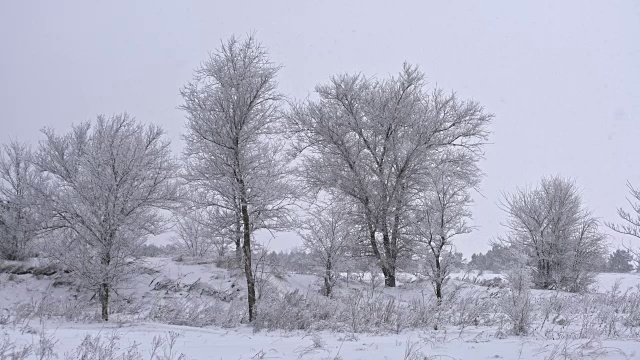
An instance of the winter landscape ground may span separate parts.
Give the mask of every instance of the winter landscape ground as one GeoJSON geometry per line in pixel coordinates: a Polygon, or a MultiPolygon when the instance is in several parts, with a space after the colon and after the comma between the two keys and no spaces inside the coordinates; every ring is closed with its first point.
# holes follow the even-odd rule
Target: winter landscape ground
{"type": "Polygon", "coordinates": [[[176,1],[32,1],[0,1],[0,360],[375,359],[425,360],[512,359],[517,360],[640,359],[640,146],[640,87],[640,1],[435,2],[331,1],[248,2],[176,1]]]}
{"type": "Polygon", "coordinates": [[[190,259],[146,258],[146,273],[123,288],[115,299],[110,323],[101,323],[98,303],[75,288],[71,277],[36,262],[6,262],[1,265],[0,286],[1,327],[0,359],[49,359],[56,358],[116,359],[234,359],[633,359],[640,356],[640,276],[636,274],[600,274],[593,293],[580,295],[549,291],[533,290],[534,330],[529,336],[508,336],[509,322],[501,313],[499,299],[506,294],[501,288],[478,285],[499,276],[495,274],[455,273],[446,289],[457,293],[450,301],[455,304],[440,312],[420,307],[420,300],[431,299],[432,285],[409,274],[401,277],[405,282],[392,290],[377,283],[374,289],[368,274],[351,274],[348,282],[344,276],[336,286],[337,294],[334,301],[324,301],[318,291],[320,278],[308,274],[278,273],[263,274],[270,298],[259,300],[259,310],[268,314],[256,320],[252,326],[241,324],[246,318],[242,300],[243,282],[236,272],[219,268],[211,261],[190,259]],[[28,356],[8,355],[21,349],[29,349],[28,356]],[[441,317],[438,330],[434,330],[437,315],[441,317]],[[350,295],[357,293],[360,299],[354,302],[350,295]],[[341,323],[331,320],[333,316],[343,319],[341,323]],[[420,310],[425,312],[425,318],[420,320],[420,310]],[[157,358],[151,354],[155,344],[157,358]],[[323,323],[322,316],[332,323],[323,323]]]}

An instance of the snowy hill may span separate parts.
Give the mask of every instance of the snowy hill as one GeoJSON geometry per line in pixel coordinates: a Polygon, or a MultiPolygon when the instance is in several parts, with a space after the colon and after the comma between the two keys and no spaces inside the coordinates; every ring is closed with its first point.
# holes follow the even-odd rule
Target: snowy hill
{"type": "MultiPolygon", "coordinates": [[[[640,315],[639,276],[634,274],[603,274],[599,275],[598,294],[572,294],[534,290],[534,302],[539,309],[537,331],[525,338],[506,336],[506,320],[499,310],[499,288],[476,285],[478,278],[455,274],[445,290],[445,303],[439,308],[433,306],[430,283],[406,276],[404,284],[394,289],[385,288],[364,277],[340,280],[334,300],[327,299],[318,293],[320,278],[306,274],[259,274],[260,314],[251,328],[246,322],[243,275],[238,271],[218,268],[213,261],[187,259],[147,258],[142,274],[129,283],[121,285],[114,299],[112,319],[107,325],[98,320],[99,308],[93,295],[78,288],[67,274],[37,263],[3,263],[0,284],[1,332],[3,337],[0,355],[29,347],[31,359],[48,344],[58,354],[78,355],[80,350],[110,348],[113,353],[138,351],[145,359],[151,350],[172,352],[173,359],[183,352],[188,359],[420,359],[440,357],[458,359],[524,359],[557,358],[558,354],[570,359],[586,358],[625,359],[634,358],[640,324],[629,324],[631,317],[640,315]],[[630,316],[597,322],[603,311],[593,316],[568,308],[569,304],[583,305],[584,311],[601,307],[598,297],[607,297],[612,306],[636,306],[635,309],[611,309],[630,316]],[[621,282],[617,295],[610,291],[618,278],[621,282]],[[613,326],[614,331],[606,332],[605,326],[613,326]]],[[[497,275],[481,275],[490,280],[497,275]]]]}

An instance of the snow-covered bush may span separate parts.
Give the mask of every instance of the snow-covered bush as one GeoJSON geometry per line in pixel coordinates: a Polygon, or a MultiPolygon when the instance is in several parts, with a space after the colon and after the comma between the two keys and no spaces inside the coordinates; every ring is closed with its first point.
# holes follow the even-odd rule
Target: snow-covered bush
{"type": "MultiPolygon", "coordinates": [[[[102,360],[184,360],[188,358],[183,354],[178,352],[177,347],[177,340],[183,335],[174,331],[169,331],[162,336],[158,335],[154,336],[151,342],[148,352],[148,356],[143,354],[140,348],[140,344],[136,342],[131,342],[122,347],[121,343],[123,339],[115,332],[104,336],[100,334],[94,335],[87,334],[83,339],[79,346],[72,350],[64,353],[64,360],[85,360],[89,359],[102,360]]],[[[53,353],[53,345],[47,348],[49,353],[36,352],[36,355],[40,355],[37,359],[48,359],[59,358],[57,354],[53,353]],[[45,355],[49,357],[41,357],[45,355]]]]}
{"type": "Polygon", "coordinates": [[[209,298],[189,297],[185,298],[172,298],[160,300],[153,304],[148,314],[147,319],[153,321],[175,325],[190,326],[198,327],[211,326],[232,327],[237,326],[246,321],[246,317],[245,310],[243,306],[244,302],[240,299],[235,299],[228,302],[209,298]]]}
{"type": "Polygon", "coordinates": [[[292,330],[326,330],[345,331],[353,333],[371,332],[378,333],[399,333],[407,329],[442,328],[449,326],[461,326],[496,325],[499,320],[495,299],[486,291],[463,291],[453,288],[439,306],[436,296],[431,292],[423,293],[421,297],[412,298],[405,301],[378,291],[358,290],[353,289],[346,293],[337,294],[331,300],[314,292],[302,293],[298,290],[264,298],[258,304],[257,316],[253,326],[258,330],[264,329],[271,330],[279,329],[292,330]]]}
{"type": "Polygon", "coordinates": [[[337,304],[331,301],[312,294],[305,295],[296,290],[292,291],[288,291],[280,295],[273,295],[268,297],[264,297],[257,303],[257,315],[252,324],[257,331],[262,329],[271,330],[280,329],[289,330],[298,330],[319,329],[331,327],[331,323],[334,319],[335,314],[333,312],[337,304]]]}
{"type": "Polygon", "coordinates": [[[511,323],[513,335],[527,335],[531,328],[533,317],[533,309],[531,296],[530,292],[531,282],[530,270],[525,266],[521,265],[507,272],[508,288],[502,293],[501,304],[502,311],[508,316],[511,323]]]}

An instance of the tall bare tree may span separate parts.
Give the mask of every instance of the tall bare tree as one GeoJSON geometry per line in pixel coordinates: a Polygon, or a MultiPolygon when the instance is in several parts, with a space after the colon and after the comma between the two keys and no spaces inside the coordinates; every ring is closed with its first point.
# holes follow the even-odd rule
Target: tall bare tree
{"type": "Polygon", "coordinates": [[[414,249],[419,256],[426,264],[426,273],[433,285],[435,294],[439,303],[442,299],[442,288],[448,278],[453,266],[457,265],[453,241],[460,235],[470,233],[473,228],[467,223],[471,215],[469,208],[471,201],[470,189],[478,184],[480,172],[476,169],[473,163],[467,164],[461,163],[454,166],[448,166],[444,165],[432,173],[425,185],[425,190],[419,198],[415,210],[415,221],[412,225],[415,242],[414,249]]]}
{"type": "Polygon", "coordinates": [[[107,321],[109,317],[109,304],[111,290],[130,275],[138,264],[138,252],[149,235],[162,233],[167,219],[157,210],[171,208],[177,199],[176,181],[177,167],[171,156],[168,142],[164,140],[162,129],[156,126],[143,126],[124,113],[109,117],[99,116],[94,124],[87,122],[74,126],[70,133],[59,135],[50,129],[43,130],[46,137],[41,143],[35,161],[37,168],[47,176],[47,182],[38,188],[41,207],[49,212],[52,218],[48,226],[56,246],[49,246],[49,254],[60,261],[75,274],[84,285],[99,292],[102,319],[107,321]]]}
{"type": "Polygon", "coordinates": [[[361,219],[367,230],[369,245],[383,272],[386,286],[395,286],[397,259],[406,248],[405,230],[408,224],[408,208],[422,189],[422,181],[440,164],[454,162],[461,158],[477,160],[488,135],[486,128],[492,117],[475,101],[460,101],[455,94],[446,94],[438,89],[427,91],[423,73],[415,67],[405,64],[399,75],[385,79],[368,78],[361,75],[342,75],[333,77],[329,84],[316,86],[319,100],[308,100],[294,105],[288,116],[289,129],[303,158],[301,175],[312,190],[323,189],[335,192],[349,199],[360,209],[361,219]]]}
{"type": "Polygon", "coordinates": [[[42,176],[37,172],[32,163],[32,153],[29,147],[25,144],[13,141],[3,147],[0,152],[0,257],[9,260],[19,260],[29,255],[33,241],[43,226],[43,220],[36,208],[33,187],[42,181],[42,176]]]}
{"type": "Polygon", "coordinates": [[[509,230],[506,242],[516,249],[521,249],[527,254],[530,264],[534,269],[533,282],[536,287],[544,289],[561,289],[571,291],[578,291],[584,289],[594,281],[594,273],[603,259],[605,251],[605,235],[599,230],[599,222],[584,205],[579,192],[573,181],[556,176],[542,179],[538,187],[531,189],[518,189],[515,193],[506,195],[502,206],[509,216],[506,225],[509,230]]]}
{"type": "Polygon", "coordinates": [[[180,107],[187,113],[185,158],[186,162],[185,178],[196,191],[195,202],[202,207],[218,209],[228,221],[221,223],[230,228],[229,234],[241,235],[244,270],[247,282],[249,319],[254,320],[255,294],[255,282],[251,261],[253,233],[259,229],[277,230],[287,228],[290,218],[290,206],[295,196],[288,179],[288,163],[283,156],[277,134],[282,96],[276,90],[276,75],[280,67],[271,62],[266,51],[252,35],[242,40],[233,37],[227,41],[196,70],[194,79],[180,91],[185,103],[180,107]]]}

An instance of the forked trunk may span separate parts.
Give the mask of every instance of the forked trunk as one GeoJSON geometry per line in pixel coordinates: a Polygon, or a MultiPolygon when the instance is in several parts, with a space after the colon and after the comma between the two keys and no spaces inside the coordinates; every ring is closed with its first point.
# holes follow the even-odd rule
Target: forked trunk
{"type": "MultiPolygon", "coordinates": [[[[395,266],[389,264],[389,257],[388,246],[385,247],[385,255],[381,254],[378,248],[376,237],[376,231],[370,228],[369,232],[370,242],[374,253],[379,263],[385,279],[385,287],[396,287],[396,277],[395,266]]],[[[395,262],[395,259],[392,260],[395,262]]]]}

